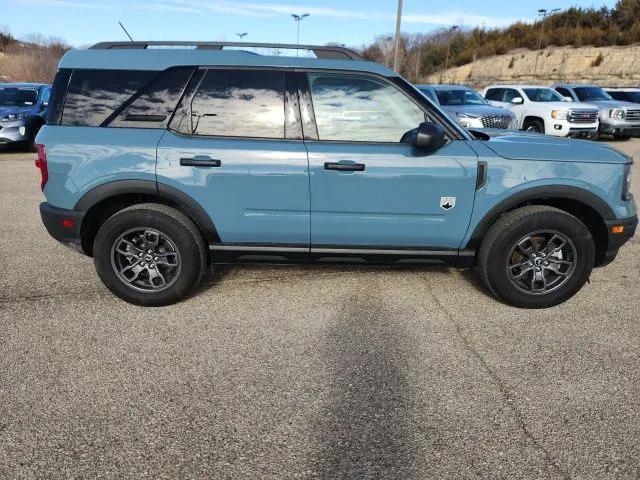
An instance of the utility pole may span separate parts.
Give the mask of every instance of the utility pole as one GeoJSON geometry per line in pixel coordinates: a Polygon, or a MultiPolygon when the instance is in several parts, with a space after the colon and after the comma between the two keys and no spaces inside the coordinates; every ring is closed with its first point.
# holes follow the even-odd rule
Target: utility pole
{"type": "Polygon", "coordinates": [[[401,22],[403,0],[398,0],[396,27],[395,38],[394,51],[393,70],[397,72],[398,70],[399,53],[400,47],[401,22]]]}
{"type": "Polygon", "coordinates": [[[541,24],[540,33],[536,55],[533,73],[533,78],[535,78],[537,70],[538,60],[540,52],[542,46],[542,42],[544,34],[544,29],[546,18],[551,15],[561,10],[557,8],[550,10],[544,9],[539,9],[538,13],[541,18],[541,24]]]}
{"type": "Polygon", "coordinates": [[[243,38],[249,33],[245,32],[242,32],[244,33],[236,33],[235,35],[239,37],[240,43],[240,48],[242,51],[242,49],[243,38]]]}
{"type": "Polygon", "coordinates": [[[448,68],[448,64],[450,52],[450,45],[453,34],[454,31],[458,29],[458,25],[453,25],[449,30],[447,38],[447,49],[445,65],[445,70],[449,69],[448,68]]]}
{"type": "Polygon", "coordinates": [[[299,15],[295,14],[290,15],[294,18],[294,19],[297,25],[297,40],[296,45],[299,45],[300,41],[300,22],[305,18],[311,15],[307,13],[299,15]]]}

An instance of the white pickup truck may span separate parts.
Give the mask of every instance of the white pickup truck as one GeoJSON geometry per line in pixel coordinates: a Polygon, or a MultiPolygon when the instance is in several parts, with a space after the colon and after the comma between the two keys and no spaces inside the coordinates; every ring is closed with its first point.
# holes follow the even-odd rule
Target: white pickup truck
{"type": "Polygon", "coordinates": [[[597,107],[589,104],[577,102],[570,102],[553,89],[546,87],[531,85],[494,85],[486,88],[482,93],[485,98],[490,104],[508,109],[515,115],[518,129],[533,132],[543,133],[560,137],[591,138],[597,137],[599,121],[599,111],[597,107]]]}

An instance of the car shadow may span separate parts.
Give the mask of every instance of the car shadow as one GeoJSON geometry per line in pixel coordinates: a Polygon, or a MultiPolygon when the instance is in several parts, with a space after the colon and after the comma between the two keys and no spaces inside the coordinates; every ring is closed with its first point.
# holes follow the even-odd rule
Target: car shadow
{"type": "Polygon", "coordinates": [[[410,400],[412,395],[403,371],[403,346],[412,343],[403,338],[391,319],[393,315],[386,311],[377,296],[355,292],[341,300],[342,308],[329,324],[323,355],[332,377],[325,406],[315,421],[312,430],[319,444],[318,454],[312,462],[314,476],[324,479],[347,478],[377,478],[409,480],[416,477],[415,470],[417,450],[410,400]]]}

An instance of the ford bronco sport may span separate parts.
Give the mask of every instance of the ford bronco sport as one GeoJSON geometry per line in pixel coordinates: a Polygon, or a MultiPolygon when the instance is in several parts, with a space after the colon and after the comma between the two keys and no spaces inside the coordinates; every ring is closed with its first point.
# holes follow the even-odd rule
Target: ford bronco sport
{"type": "Polygon", "coordinates": [[[304,49],[316,58],[255,55],[238,49],[239,44],[211,42],[187,44],[193,48],[172,48],[186,43],[116,42],[68,52],[62,59],[54,83],[47,122],[37,137],[38,160],[46,202],[40,205],[42,220],[52,237],[93,257],[99,277],[114,294],[137,305],[166,305],[184,298],[199,281],[208,263],[303,262],[407,265],[416,264],[475,267],[497,298],[519,307],[548,307],[565,301],[582,287],[594,266],[606,265],[634,233],[637,223],[636,207],[629,189],[631,158],[605,145],[538,135],[465,130],[394,72],[341,47],[261,45],[257,47],[304,49]]]}

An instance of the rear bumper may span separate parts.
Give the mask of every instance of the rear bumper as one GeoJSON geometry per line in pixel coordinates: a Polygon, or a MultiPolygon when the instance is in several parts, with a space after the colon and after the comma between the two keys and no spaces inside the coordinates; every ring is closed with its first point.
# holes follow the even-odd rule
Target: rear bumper
{"type": "Polygon", "coordinates": [[[80,212],[53,207],[46,202],[40,203],[40,212],[42,220],[49,234],[55,239],[66,246],[78,251],[84,253],[81,242],[80,228],[84,214],[80,212]],[[73,226],[65,226],[62,220],[68,220],[73,221],[73,226]]]}
{"type": "Polygon", "coordinates": [[[634,216],[625,219],[613,220],[609,220],[605,221],[608,232],[608,240],[607,249],[602,259],[598,262],[598,266],[603,266],[612,262],[616,257],[620,248],[633,237],[636,231],[638,223],[638,216],[634,216]],[[612,227],[620,226],[624,227],[623,233],[612,234],[612,227]]]}

